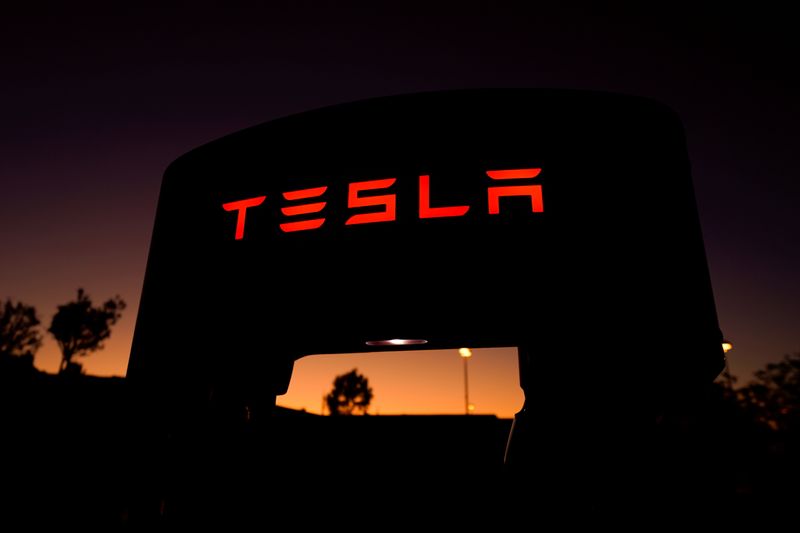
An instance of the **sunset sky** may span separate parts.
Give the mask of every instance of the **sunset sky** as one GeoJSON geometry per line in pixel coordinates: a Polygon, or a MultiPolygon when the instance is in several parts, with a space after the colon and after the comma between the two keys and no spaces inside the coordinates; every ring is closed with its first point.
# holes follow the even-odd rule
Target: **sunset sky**
{"type": "MultiPolygon", "coordinates": [[[[372,414],[401,414],[405,413],[434,414],[440,413],[461,414],[465,413],[464,382],[464,363],[457,350],[415,351],[341,355],[316,355],[301,359],[296,364],[288,393],[278,398],[279,405],[319,413],[322,408],[322,394],[331,391],[332,377],[356,369],[368,378],[375,395],[369,410],[372,414]]],[[[469,403],[473,405],[475,414],[491,414],[511,418],[522,406],[525,397],[520,389],[516,348],[474,349],[468,363],[469,389],[469,403]]]]}
{"type": "MultiPolygon", "coordinates": [[[[725,12],[694,7],[691,12],[589,9],[541,10],[532,2],[492,7],[494,2],[401,3],[271,2],[257,9],[234,7],[230,2],[187,2],[183,7],[144,9],[135,4],[60,3],[57,7],[32,6],[27,12],[4,13],[0,26],[0,295],[34,305],[46,327],[59,304],[70,300],[81,286],[98,302],[119,293],[129,304],[105,349],[81,361],[90,374],[125,375],[161,176],[168,163],[192,148],[242,128],[301,111],[362,98],[427,90],[479,87],[558,87],[606,90],[651,97],[674,107],[684,122],[721,327],[734,344],[731,368],[745,383],[754,370],[800,348],[800,178],[797,32],[786,13],[751,12],[728,6],[725,12]]],[[[317,411],[334,375],[356,367],[370,378],[376,391],[375,412],[462,412],[463,406],[462,361],[454,351],[342,357],[318,356],[298,363],[287,405],[317,411]]],[[[521,405],[513,350],[478,350],[470,363],[476,410],[509,416],[521,405]]],[[[60,357],[54,341],[48,337],[35,359],[40,370],[56,371],[60,357]]]]}

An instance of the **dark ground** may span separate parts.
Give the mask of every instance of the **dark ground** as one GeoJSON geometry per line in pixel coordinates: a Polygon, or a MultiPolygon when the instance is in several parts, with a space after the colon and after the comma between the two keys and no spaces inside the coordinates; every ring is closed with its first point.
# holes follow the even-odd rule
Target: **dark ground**
{"type": "MultiPolygon", "coordinates": [[[[174,449],[157,459],[169,474],[156,481],[143,473],[140,440],[131,431],[125,379],[48,375],[20,365],[3,374],[0,400],[3,429],[3,480],[9,494],[2,517],[10,522],[20,517],[30,522],[121,524],[133,520],[148,493],[162,495],[150,500],[149,509],[177,521],[202,519],[225,498],[235,500],[236,516],[264,519],[289,505],[315,507],[350,501],[354,506],[400,501],[405,514],[465,494],[464,502],[506,501],[488,509],[513,509],[521,503],[510,493],[535,485],[535,477],[509,480],[502,463],[511,421],[488,416],[400,416],[322,417],[277,407],[268,431],[244,429],[229,438],[216,435],[185,449],[174,449]]],[[[658,422],[655,437],[656,465],[652,476],[672,477],[671,488],[660,493],[664,499],[685,492],[703,500],[703,507],[719,513],[756,511],[798,493],[797,440],[749,423],[721,397],[712,394],[689,414],[670,414],[658,422]],[[676,483],[676,468],[689,476],[676,483]]]]}

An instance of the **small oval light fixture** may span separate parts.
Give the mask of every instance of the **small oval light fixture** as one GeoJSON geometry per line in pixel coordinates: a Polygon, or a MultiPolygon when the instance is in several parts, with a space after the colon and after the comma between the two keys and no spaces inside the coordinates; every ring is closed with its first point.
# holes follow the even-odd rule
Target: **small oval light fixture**
{"type": "Polygon", "coordinates": [[[393,338],[395,339],[380,340],[366,341],[365,345],[372,346],[389,346],[412,345],[417,345],[426,344],[428,341],[424,339],[403,339],[393,338]]]}
{"type": "Polygon", "coordinates": [[[472,352],[470,348],[463,347],[458,350],[460,356],[464,358],[468,358],[472,356],[472,352]]]}

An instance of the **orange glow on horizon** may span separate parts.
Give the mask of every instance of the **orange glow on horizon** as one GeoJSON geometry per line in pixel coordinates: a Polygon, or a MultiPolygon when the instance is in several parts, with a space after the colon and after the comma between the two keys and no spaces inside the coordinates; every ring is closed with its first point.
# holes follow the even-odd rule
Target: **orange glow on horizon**
{"type": "MultiPolygon", "coordinates": [[[[368,412],[373,415],[424,414],[464,415],[463,360],[457,350],[414,350],[398,352],[377,352],[358,354],[315,355],[302,358],[296,361],[288,393],[277,398],[278,405],[320,414],[323,408],[323,396],[330,392],[334,378],[355,368],[368,379],[375,395],[368,412]]],[[[473,355],[470,359],[470,401],[475,407],[474,414],[493,414],[502,418],[512,418],[521,408],[525,398],[519,384],[517,352],[515,348],[487,348],[472,350],[473,355]]]]}

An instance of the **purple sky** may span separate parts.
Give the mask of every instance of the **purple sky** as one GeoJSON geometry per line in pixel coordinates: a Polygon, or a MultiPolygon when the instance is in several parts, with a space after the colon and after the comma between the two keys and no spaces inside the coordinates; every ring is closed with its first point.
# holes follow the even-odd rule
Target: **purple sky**
{"type": "MultiPolygon", "coordinates": [[[[285,1],[257,9],[232,7],[233,2],[187,2],[180,8],[143,9],[139,3],[93,9],[66,2],[56,9],[37,4],[26,13],[4,13],[0,20],[0,294],[35,305],[47,325],[57,305],[71,298],[81,285],[98,301],[118,293],[131,304],[104,351],[84,360],[90,373],[124,375],[162,171],[172,160],[196,146],[242,128],[299,111],[367,97],[424,90],[492,86],[559,87],[609,90],[652,97],[675,108],[685,125],[721,326],[735,346],[731,369],[746,381],[754,369],[800,348],[800,194],[798,134],[798,36],[787,13],[728,11],[654,12],[572,8],[549,12],[528,8],[497,7],[495,2],[458,2],[459,9],[429,6],[435,2],[367,3],[285,1]]],[[[59,357],[50,338],[37,357],[39,367],[54,371],[59,357]]]]}

